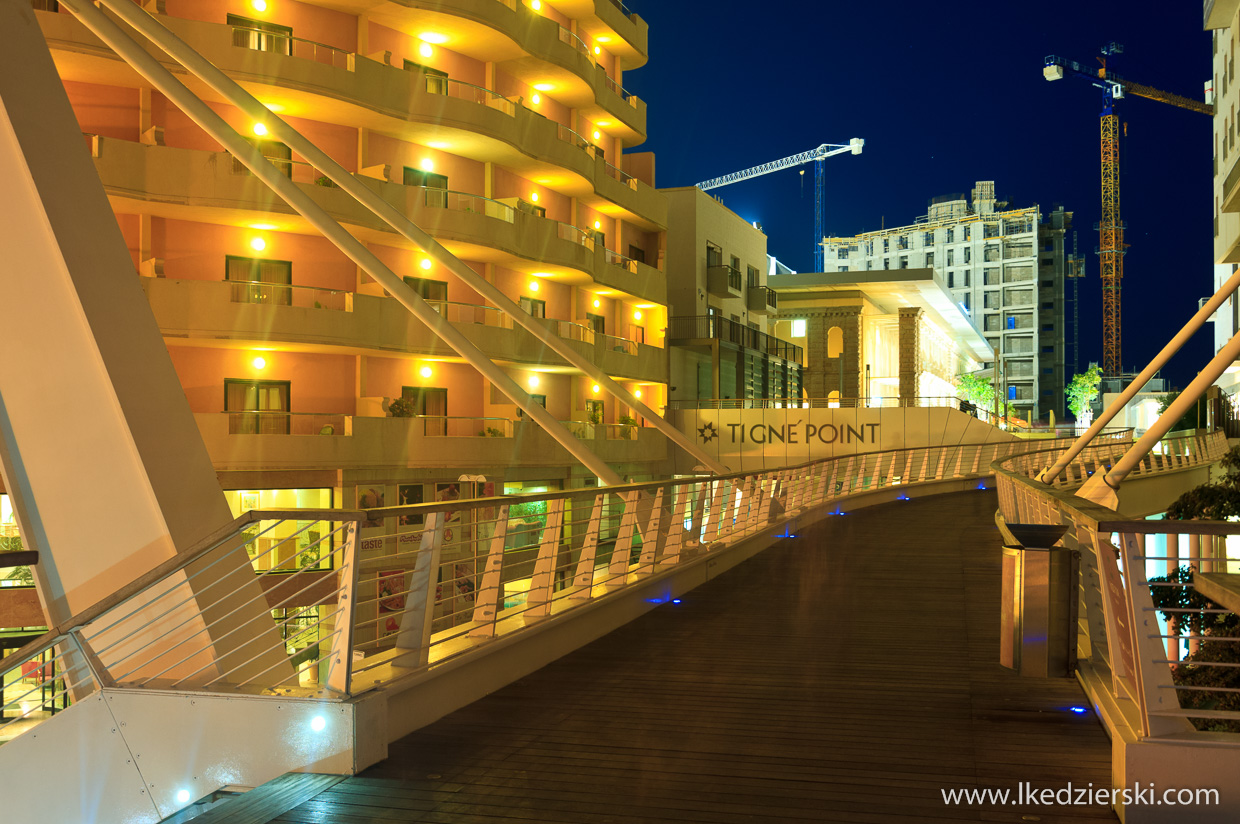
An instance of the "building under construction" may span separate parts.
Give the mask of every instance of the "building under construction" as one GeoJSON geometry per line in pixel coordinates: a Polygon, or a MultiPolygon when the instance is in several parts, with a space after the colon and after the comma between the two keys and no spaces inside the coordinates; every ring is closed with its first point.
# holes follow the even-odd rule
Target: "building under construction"
{"type": "Polygon", "coordinates": [[[1065,413],[1065,331],[1071,316],[1065,305],[1064,285],[1072,257],[1064,243],[1072,227],[1072,214],[1061,207],[1044,215],[1038,205],[1010,210],[1007,203],[996,201],[994,181],[978,181],[969,198],[963,194],[934,198],[925,214],[910,225],[882,229],[850,238],[824,238],[825,272],[933,268],[991,344],[999,358],[995,384],[1013,406],[1018,416],[1032,420],[1044,418],[1052,411],[1059,417],[1065,413]]]}

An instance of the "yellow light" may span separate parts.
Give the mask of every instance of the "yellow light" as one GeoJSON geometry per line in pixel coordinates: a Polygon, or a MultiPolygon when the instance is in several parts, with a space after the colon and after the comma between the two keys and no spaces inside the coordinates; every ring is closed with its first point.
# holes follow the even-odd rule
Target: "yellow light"
{"type": "Polygon", "coordinates": [[[642,398],[642,391],[639,389],[635,389],[634,392],[634,397],[638,399],[642,398]]]}
{"type": "Polygon", "coordinates": [[[420,162],[420,168],[424,171],[433,173],[435,165],[433,159],[429,158],[423,158],[420,162]]]}
{"type": "Polygon", "coordinates": [[[266,359],[260,356],[254,358],[251,362],[253,368],[257,370],[261,370],[265,368],[266,364],[266,359]]]}
{"type": "Polygon", "coordinates": [[[420,376],[425,379],[428,379],[432,377],[433,371],[430,366],[423,366],[419,371],[420,376]]]}
{"type": "Polygon", "coordinates": [[[593,133],[593,139],[597,141],[601,139],[601,132],[598,130],[594,130],[593,133]]]}
{"type": "Polygon", "coordinates": [[[260,231],[273,231],[278,228],[275,224],[263,223],[253,223],[249,224],[248,228],[260,231]]]}
{"type": "Polygon", "coordinates": [[[428,258],[424,258],[419,262],[420,267],[424,270],[429,270],[432,268],[433,264],[432,260],[428,258]]]}
{"type": "Polygon", "coordinates": [[[600,387],[597,383],[592,386],[592,392],[597,395],[600,391],[600,387]]]}
{"type": "Polygon", "coordinates": [[[540,11],[542,7],[541,0],[531,0],[531,8],[535,11],[540,11]]]}
{"type": "Polygon", "coordinates": [[[602,43],[609,43],[611,39],[610,36],[602,35],[596,38],[597,42],[602,43]]]}
{"type": "Polygon", "coordinates": [[[531,281],[528,285],[529,291],[533,292],[537,292],[540,288],[540,284],[536,281],[531,281]]]}
{"type": "Polygon", "coordinates": [[[601,302],[598,298],[593,301],[593,307],[596,308],[600,308],[601,304],[601,302]]]}
{"type": "Polygon", "coordinates": [[[426,145],[430,148],[440,150],[445,150],[451,148],[451,143],[444,141],[428,141],[426,145]]]}
{"type": "Polygon", "coordinates": [[[422,43],[419,48],[419,54],[425,58],[432,58],[434,51],[431,45],[427,43],[422,43]]]}
{"type": "Polygon", "coordinates": [[[554,85],[549,83],[537,83],[539,84],[534,84],[533,88],[538,91],[546,92],[550,91],[554,89],[554,85]]]}
{"type": "Polygon", "coordinates": [[[634,320],[640,321],[643,316],[641,310],[634,310],[634,320]]]}
{"type": "Polygon", "coordinates": [[[531,193],[531,201],[535,203],[539,201],[539,195],[536,191],[531,193]]]}
{"type": "Polygon", "coordinates": [[[418,35],[418,38],[424,42],[439,45],[446,43],[450,39],[447,35],[436,32],[423,32],[418,35]]]}
{"type": "Polygon", "coordinates": [[[612,126],[612,122],[608,120],[609,121],[597,121],[596,124],[600,127],[604,127],[604,128],[612,126]]]}
{"type": "MultiPolygon", "coordinates": [[[[601,228],[601,221],[596,220],[593,225],[595,230],[600,230],[601,228]]],[[[597,306],[597,301],[596,304],[597,306]]]]}
{"type": "Polygon", "coordinates": [[[266,126],[261,122],[255,122],[252,127],[253,133],[258,136],[265,136],[268,131],[266,126]]]}
{"type": "Polygon", "coordinates": [[[259,252],[264,251],[267,245],[265,239],[260,236],[256,236],[250,239],[249,244],[252,250],[259,252]]]}
{"type": "Polygon", "coordinates": [[[531,375],[528,380],[528,386],[532,389],[537,388],[540,383],[540,378],[536,375],[531,375]]]}
{"type": "Polygon", "coordinates": [[[532,103],[535,105],[540,105],[541,101],[541,97],[539,93],[535,92],[532,96],[532,103]]]}
{"type": "Polygon", "coordinates": [[[259,12],[266,12],[268,8],[267,0],[251,0],[250,4],[254,11],[259,12]]]}
{"type": "Polygon", "coordinates": [[[601,54],[601,49],[600,47],[596,45],[593,50],[596,56],[601,54]]]}

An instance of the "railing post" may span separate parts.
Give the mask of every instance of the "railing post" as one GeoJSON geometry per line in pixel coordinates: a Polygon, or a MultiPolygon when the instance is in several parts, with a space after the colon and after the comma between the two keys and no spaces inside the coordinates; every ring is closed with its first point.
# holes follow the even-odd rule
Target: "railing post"
{"type": "Polygon", "coordinates": [[[409,592],[401,619],[395,647],[407,653],[392,660],[394,666],[416,668],[429,663],[429,650],[435,605],[435,594],[443,540],[445,513],[441,511],[429,513],[426,517],[415,566],[410,579],[409,592]]]}
{"type": "Polygon", "coordinates": [[[481,584],[478,590],[472,619],[476,626],[468,633],[472,637],[495,637],[498,617],[503,556],[507,533],[509,509],[509,505],[501,505],[499,509],[494,531],[490,539],[481,584]]]}
{"type": "Polygon", "coordinates": [[[609,565],[608,574],[609,578],[608,585],[623,584],[623,580],[614,580],[627,575],[632,547],[632,540],[636,529],[639,492],[634,492],[621,493],[624,504],[621,522],[609,565]]]}
{"type": "MultiPolygon", "coordinates": [[[[1165,544],[1164,555],[1164,573],[1168,578],[1179,569],[1179,536],[1175,533],[1167,533],[1164,537],[1165,544]]],[[[1167,656],[1169,660],[1177,662],[1180,660],[1180,645],[1178,637],[1170,637],[1166,639],[1167,656]]],[[[1172,636],[1178,635],[1179,617],[1176,613],[1167,620],[1168,634],[1172,636]]]]}
{"type": "Polygon", "coordinates": [[[526,618],[541,618],[549,616],[561,535],[565,499],[557,498],[547,501],[546,525],[543,530],[539,551],[527,598],[526,618]]]}
{"type": "Polygon", "coordinates": [[[672,486],[672,521],[667,532],[667,538],[661,562],[666,565],[674,565],[678,563],[682,547],[686,540],[692,533],[684,528],[684,521],[689,517],[694,517],[695,528],[697,524],[692,484],[684,484],[678,488],[672,486]]]}
{"type": "Polygon", "coordinates": [[[354,521],[347,524],[341,556],[342,562],[338,575],[339,590],[337,598],[334,633],[328,667],[326,682],[329,689],[345,695],[350,694],[351,684],[353,648],[353,633],[355,628],[358,570],[357,536],[358,522],[354,521]]]}
{"type": "Polygon", "coordinates": [[[664,495],[664,490],[661,486],[656,492],[647,525],[642,536],[642,548],[636,574],[642,576],[651,574],[654,570],[662,520],[662,507],[664,495]]]}
{"type": "Polygon", "coordinates": [[[590,519],[579,556],[574,578],[574,590],[569,597],[576,599],[589,599],[592,595],[593,583],[598,542],[604,505],[605,495],[599,494],[595,496],[590,519]]]}

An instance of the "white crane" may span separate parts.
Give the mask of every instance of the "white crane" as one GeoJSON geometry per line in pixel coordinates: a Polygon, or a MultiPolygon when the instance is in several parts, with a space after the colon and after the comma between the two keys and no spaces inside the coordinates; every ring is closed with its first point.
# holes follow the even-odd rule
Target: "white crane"
{"type": "Polygon", "coordinates": [[[806,163],[816,160],[815,177],[815,223],[814,258],[816,271],[822,271],[824,265],[822,242],[824,235],[824,205],[823,201],[824,179],[824,160],[829,157],[847,152],[856,155],[861,155],[865,141],[861,138],[853,138],[846,144],[823,144],[813,150],[698,183],[696,187],[704,191],[806,163]]]}

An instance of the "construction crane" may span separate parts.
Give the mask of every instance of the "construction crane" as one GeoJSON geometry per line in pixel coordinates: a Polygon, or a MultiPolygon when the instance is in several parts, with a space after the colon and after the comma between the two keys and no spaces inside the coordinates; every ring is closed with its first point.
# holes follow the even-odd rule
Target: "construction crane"
{"type": "Polygon", "coordinates": [[[704,191],[724,186],[729,184],[815,161],[815,196],[814,249],[815,271],[822,272],[824,265],[822,240],[825,236],[824,223],[824,162],[826,158],[843,153],[861,154],[865,140],[860,138],[851,138],[848,144],[823,144],[813,150],[698,183],[696,187],[704,191]]]}
{"type": "Polygon", "coordinates": [[[1044,59],[1043,75],[1049,81],[1060,80],[1067,74],[1087,80],[1102,90],[1104,102],[1100,123],[1101,147],[1101,218],[1097,228],[1100,234],[1098,252],[1100,259],[1099,271],[1103,296],[1103,374],[1108,377],[1119,377],[1122,372],[1121,341],[1121,284],[1126,246],[1124,239],[1124,224],[1121,218],[1119,148],[1120,126],[1114,103],[1130,94],[1210,115],[1214,114],[1213,105],[1125,80],[1107,68],[1106,58],[1123,52],[1122,45],[1112,42],[1101,49],[1100,66],[1084,65],[1051,55],[1044,59]]]}

